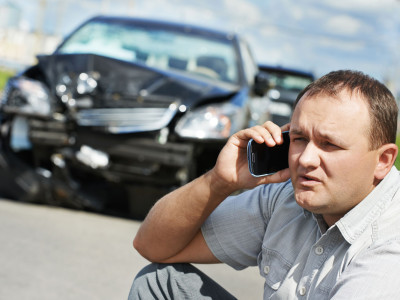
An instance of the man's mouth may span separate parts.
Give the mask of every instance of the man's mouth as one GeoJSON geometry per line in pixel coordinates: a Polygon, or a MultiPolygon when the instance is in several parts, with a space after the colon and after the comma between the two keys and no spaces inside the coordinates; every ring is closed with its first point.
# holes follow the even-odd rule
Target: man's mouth
{"type": "Polygon", "coordinates": [[[299,181],[300,184],[308,186],[317,184],[321,182],[321,181],[318,177],[305,174],[301,175],[299,177],[300,180],[299,181]]]}

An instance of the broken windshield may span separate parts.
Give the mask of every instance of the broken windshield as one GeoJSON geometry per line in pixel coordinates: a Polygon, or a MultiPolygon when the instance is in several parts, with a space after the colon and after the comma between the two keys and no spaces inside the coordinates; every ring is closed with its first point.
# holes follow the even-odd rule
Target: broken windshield
{"type": "Polygon", "coordinates": [[[226,82],[237,83],[238,79],[237,60],[236,53],[232,40],[220,40],[194,34],[174,31],[161,28],[143,27],[127,24],[115,23],[108,23],[95,21],[88,23],[73,34],[56,52],[64,54],[90,53],[141,64],[160,69],[189,73],[193,75],[202,76],[226,82]]]}

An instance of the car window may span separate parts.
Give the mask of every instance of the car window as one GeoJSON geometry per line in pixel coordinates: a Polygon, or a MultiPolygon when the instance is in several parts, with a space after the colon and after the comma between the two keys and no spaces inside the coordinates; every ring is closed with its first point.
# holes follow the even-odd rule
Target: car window
{"type": "Polygon", "coordinates": [[[227,38],[226,40],[197,35],[158,28],[141,27],[127,24],[107,23],[94,21],[88,23],[72,35],[56,52],[65,54],[80,53],[92,53],[131,62],[141,63],[156,68],[188,73],[198,76],[202,76],[222,81],[234,83],[238,83],[238,73],[236,63],[236,53],[232,41],[227,38]]]}
{"type": "Polygon", "coordinates": [[[273,87],[282,89],[287,90],[296,91],[298,92],[302,90],[309,84],[313,81],[313,79],[308,77],[297,75],[291,74],[287,74],[268,72],[269,76],[269,81],[270,83],[273,87]]]}

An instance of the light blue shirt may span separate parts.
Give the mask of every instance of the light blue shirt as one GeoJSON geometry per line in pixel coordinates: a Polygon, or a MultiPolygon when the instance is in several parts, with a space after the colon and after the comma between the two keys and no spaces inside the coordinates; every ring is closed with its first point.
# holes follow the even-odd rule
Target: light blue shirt
{"type": "Polygon", "coordinates": [[[400,173],[394,166],[389,174],[366,198],[331,227],[327,227],[321,216],[314,215],[298,206],[294,198],[292,185],[290,181],[284,183],[265,185],[227,199],[213,212],[202,227],[203,234],[210,249],[219,260],[237,269],[258,265],[261,276],[265,277],[264,299],[386,299],[400,299],[400,173]]]}

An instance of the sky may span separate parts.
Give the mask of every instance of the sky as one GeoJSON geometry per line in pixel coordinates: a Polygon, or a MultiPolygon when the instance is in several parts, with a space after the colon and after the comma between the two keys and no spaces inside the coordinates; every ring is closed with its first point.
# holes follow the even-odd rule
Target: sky
{"type": "Polygon", "coordinates": [[[13,0],[9,1],[21,7],[23,20],[21,26],[28,29],[42,28],[49,33],[65,35],[91,16],[100,14],[127,15],[190,23],[222,30],[234,31],[242,35],[249,43],[258,62],[311,71],[318,77],[332,70],[343,69],[358,69],[390,85],[394,84],[395,94],[400,95],[400,0],[241,0],[70,0],[13,0]],[[47,4],[42,12],[38,8],[38,2],[47,4]]]}

